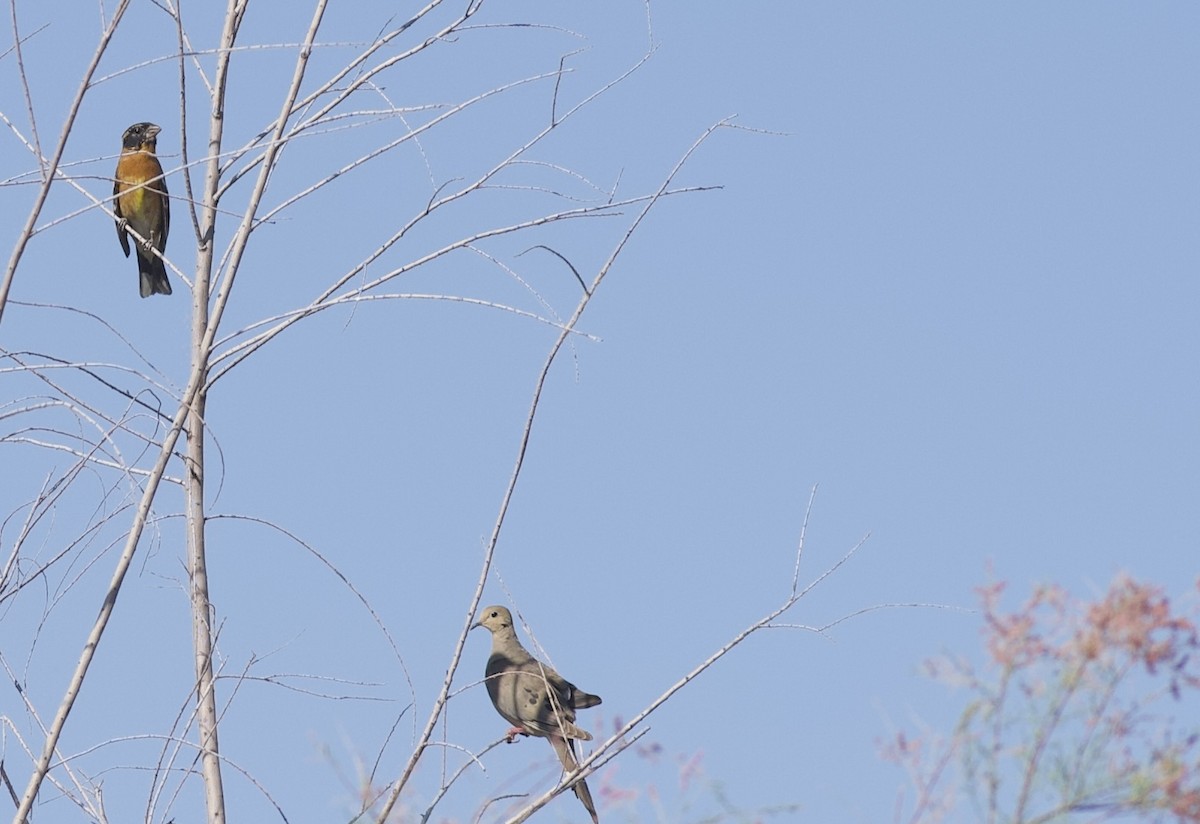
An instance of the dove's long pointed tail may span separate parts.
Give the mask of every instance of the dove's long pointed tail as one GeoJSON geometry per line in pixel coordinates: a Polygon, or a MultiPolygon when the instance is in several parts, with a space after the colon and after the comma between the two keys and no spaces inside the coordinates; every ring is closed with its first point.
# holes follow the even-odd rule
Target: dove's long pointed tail
{"type": "MultiPolygon", "coordinates": [[[[567,773],[572,773],[578,769],[578,762],[575,757],[572,742],[557,735],[548,737],[567,773]]],[[[585,780],[581,779],[573,785],[574,792],[589,814],[594,824],[598,824],[599,820],[591,794],[585,780]]]]}

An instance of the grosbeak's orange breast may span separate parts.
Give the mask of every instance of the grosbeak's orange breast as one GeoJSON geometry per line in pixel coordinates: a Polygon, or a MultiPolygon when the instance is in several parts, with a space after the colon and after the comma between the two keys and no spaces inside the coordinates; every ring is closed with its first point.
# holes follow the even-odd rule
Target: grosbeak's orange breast
{"type": "Polygon", "coordinates": [[[119,212],[137,233],[151,242],[156,249],[163,251],[165,243],[164,209],[161,178],[163,169],[155,156],[145,151],[124,152],[119,161],[117,171],[119,195],[119,212]]]}

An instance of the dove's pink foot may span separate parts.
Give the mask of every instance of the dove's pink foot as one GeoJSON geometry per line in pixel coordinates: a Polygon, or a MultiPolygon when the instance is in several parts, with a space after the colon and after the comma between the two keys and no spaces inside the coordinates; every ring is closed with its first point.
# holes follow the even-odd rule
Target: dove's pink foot
{"type": "Polygon", "coordinates": [[[514,726],[506,732],[506,739],[507,743],[513,743],[518,735],[526,736],[530,735],[522,727],[514,726]]]}

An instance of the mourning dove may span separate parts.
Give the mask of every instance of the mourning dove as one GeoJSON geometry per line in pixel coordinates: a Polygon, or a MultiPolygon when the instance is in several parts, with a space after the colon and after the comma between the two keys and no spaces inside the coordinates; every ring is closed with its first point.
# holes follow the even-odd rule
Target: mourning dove
{"type": "MultiPolygon", "coordinates": [[[[510,610],[502,606],[488,606],[482,612],[482,617],[474,626],[486,627],[492,634],[492,650],[486,668],[486,684],[489,695],[498,713],[514,726],[507,734],[510,744],[517,734],[548,738],[567,773],[578,770],[573,740],[592,740],[592,735],[575,725],[576,710],[601,704],[601,698],[578,689],[551,668],[535,659],[521,644],[516,635],[510,610]]],[[[580,779],[573,788],[594,823],[598,824],[598,818],[590,792],[584,780],[580,779]]]]}

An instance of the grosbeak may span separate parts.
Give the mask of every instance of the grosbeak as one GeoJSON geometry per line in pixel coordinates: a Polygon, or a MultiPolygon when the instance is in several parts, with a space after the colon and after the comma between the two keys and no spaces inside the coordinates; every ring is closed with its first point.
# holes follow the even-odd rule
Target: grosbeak
{"type": "Polygon", "coordinates": [[[156,138],[162,129],[153,123],[141,122],[130,126],[123,134],[121,153],[116,167],[113,194],[118,238],[126,257],[130,254],[128,227],[133,229],[144,241],[135,243],[140,279],[140,293],[143,298],[153,294],[172,294],[172,289],[162,260],[150,252],[151,247],[161,253],[165,250],[170,221],[169,200],[162,167],[156,156],[156,138]]]}

